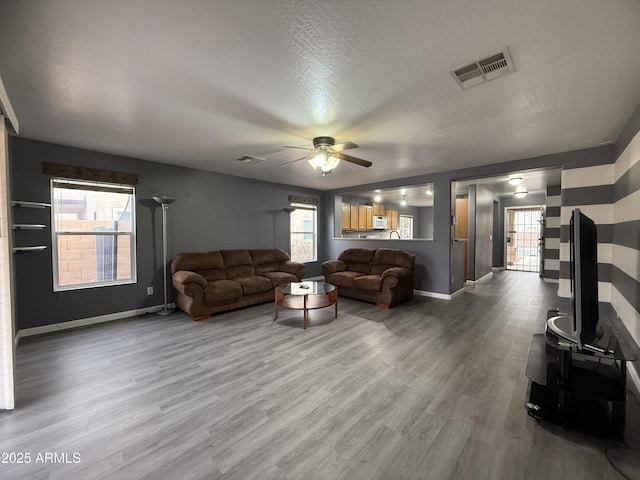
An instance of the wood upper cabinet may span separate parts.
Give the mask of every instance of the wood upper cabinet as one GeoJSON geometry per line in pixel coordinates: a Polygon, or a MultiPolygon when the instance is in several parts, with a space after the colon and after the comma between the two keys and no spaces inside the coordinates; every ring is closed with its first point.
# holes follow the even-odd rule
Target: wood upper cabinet
{"type": "Polygon", "coordinates": [[[350,206],[350,230],[357,230],[358,228],[358,205],[352,204],[350,206]]]}
{"type": "Polygon", "coordinates": [[[348,204],[343,203],[342,206],[342,230],[350,230],[351,226],[350,221],[350,205],[348,204]]]}
{"type": "Polygon", "coordinates": [[[398,226],[398,211],[396,210],[390,209],[386,209],[387,225],[387,229],[390,230],[397,230],[398,226]]]}
{"type": "Polygon", "coordinates": [[[366,230],[367,228],[367,214],[366,205],[358,205],[358,230],[366,230]]]}
{"type": "Polygon", "coordinates": [[[373,228],[373,207],[369,205],[365,205],[366,225],[366,229],[368,230],[372,230],[373,228]]]}
{"type": "Polygon", "coordinates": [[[384,204],[374,203],[373,206],[373,215],[376,216],[386,216],[386,210],[384,204]]]}

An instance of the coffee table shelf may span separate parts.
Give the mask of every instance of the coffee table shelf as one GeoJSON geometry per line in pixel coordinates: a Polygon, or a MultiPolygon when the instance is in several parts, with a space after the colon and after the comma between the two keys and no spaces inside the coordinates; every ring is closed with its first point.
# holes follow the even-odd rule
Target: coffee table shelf
{"type": "Polygon", "coordinates": [[[338,311],[337,294],[337,288],[333,285],[322,282],[294,282],[275,288],[275,313],[274,322],[278,317],[278,311],[279,307],[303,311],[303,326],[306,330],[307,325],[308,311],[335,305],[335,318],[337,318],[338,311]]]}

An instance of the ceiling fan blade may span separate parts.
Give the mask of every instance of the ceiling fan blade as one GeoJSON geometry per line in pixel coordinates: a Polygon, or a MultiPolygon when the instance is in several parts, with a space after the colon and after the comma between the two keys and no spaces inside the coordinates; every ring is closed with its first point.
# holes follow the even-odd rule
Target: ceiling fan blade
{"type": "Polygon", "coordinates": [[[372,164],[372,162],[355,157],[351,156],[350,155],[338,152],[333,155],[339,158],[339,159],[365,167],[370,167],[372,164]]]}
{"type": "Polygon", "coordinates": [[[351,142],[343,142],[338,144],[337,144],[332,147],[335,152],[341,152],[344,150],[348,149],[359,148],[359,145],[355,143],[351,142]]]}
{"type": "Polygon", "coordinates": [[[302,157],[288,162],[283,164],[279,165],[279,168],[288,166],[289,165],[300,161],[309,158],[309,155],[306,155],[302,157]]]}
{"type": "Polygon", "coordinates": [[[300,149],[307,150],[313,150],[313,148],[311,148],[308,146],[304,146],[286,145],[281,146],[284,148],[300,149]]]}

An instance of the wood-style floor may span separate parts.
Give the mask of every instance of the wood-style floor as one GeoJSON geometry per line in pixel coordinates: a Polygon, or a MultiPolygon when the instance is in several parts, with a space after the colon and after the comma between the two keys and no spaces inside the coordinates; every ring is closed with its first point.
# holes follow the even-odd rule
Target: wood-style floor
{"type": "MultiPolygon", "coordinates": [[[[356,300],[339,299],[339,317],[335,321],[333,308],[311,311],[309,329],[302,330],[302,312],[283,309],[274,323],[272,303],[214,316],[208,321],[194,322],[181,312],[167,317],[147,316],[21,340],[17,352],[17,409],[0,412],[0,452],[30,453],[31,464],[0,464],[0,479],[304,479],[621,479],[604,455],[613,443],[538,422],[525,413],[528,382],[524,374],[531,334],[542,331],[547,309],[555,307],[557,285],[544,283],[533,273],[501,272],[470,287],[450,301],[421,297],[386,311],[356,300]],[[69,463],[36,463],[39,454],[56,453],[69,463]]],[[[640,431],[636,405],[628,401],[628,436],[640,431]]]]}

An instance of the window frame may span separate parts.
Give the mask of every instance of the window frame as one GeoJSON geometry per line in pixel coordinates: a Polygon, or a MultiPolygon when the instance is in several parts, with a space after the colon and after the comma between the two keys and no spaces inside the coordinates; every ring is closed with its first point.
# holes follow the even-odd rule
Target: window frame
{"type": "Polygon", "coordinates": [[[133,185],[117,184],[107,182],[71,179],[66,178],[52,177],[50,181],[51,207],[52,264],[53,270],[53,292],[71,291],[94,288],[133,284],[137,283],[137,263],[136,208],[136,189],[133,185]],[[102,236],[113,237],[115,242],[120,236],[129,236],[130,258],[130,277],[126,279],[106,280],[68,285],[60,285],[59,256],[59,245],[58,240],[60,236],[88,236],[95,237],[102,236]],[[130,221],[131,227],[130,231],[73,231],[57,230],[56,221],[57,206],[54,190],[60,184],[70,184],[87,188],[74,188],[78,190],[101,192],[124,193],[125,189],[131,196],[131,216],[130,221]]]}
{"type": "Polygon", "coordinates": [[[400,214],[398,220],[398,230],[402,239],[413,239],[414,237],[414,217],[413,215],[405,214],[400,214]],[[410,224],[410,236],[408,237],[404,237],[403,238],[402,233],[404,229],[400,227],[400,223],[403,218],[408,219],[410,224]]]}
{"type": "Polygon", "coordinates": [[[314,205],[291,202],[290,206],[296,209],[289,214],[289,254],[291,259],[303,263],[312,263],[318,261],[318,207],[314,205]],[[304,260],[294,259],[292,253],[293,235],[308,235],[312,234],[313,248],[313,252],[312,259],[304,260]],[[313,218],[313,232],[303,231],[296,231],[292,230],[292,217],[297,210],[311,211],[314,213],[313,218]]]}

